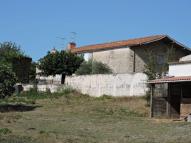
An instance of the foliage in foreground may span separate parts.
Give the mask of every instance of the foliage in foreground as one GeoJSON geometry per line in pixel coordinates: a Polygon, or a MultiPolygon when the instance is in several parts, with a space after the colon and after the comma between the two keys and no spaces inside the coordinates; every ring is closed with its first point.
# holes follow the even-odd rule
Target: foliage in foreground
{"type": "Polygon", "coordinates": [[[11,96],[13,94],[14,90],[14,86],[16,83],[16,77],[15,75],[10,68],[6,65],[0,64],[0,98],[5,98],[7,96],[11,96]]]}
{"type": "Polygon", "coordinates": [[[4,43],[0,43],[0,63],[4,65],[8,65],[12,70],[15,74],[18,80],[18,82],[22,82],[23,83],[27,82],[28,84],[28,74],[30,77],[31,73],[32,75],[36,72],[35,71],[30,69],[32,59],[24,54],[24,53],[16,43],[12,42],[2,42],[4,43]]]}
{"type": "Polygon", "coordinates": [[[2,42],[4,43],[0,43],[0,62],[4,63],[5,64],[11,64],[14,57],[15,58],[16,58],[20,56],[24,56],[24,54],[21,50],[20,47],[15,44],[16,43],[10,42],[2,42]]]}
{"type": "Polygon", "coordinates": [[[98,74],[108,74],[112,73],[112,71],[109,66],[100,62],[89,60],[88,62],[84,61],[76,72],[77,75],[83,75],[98,74]]]}

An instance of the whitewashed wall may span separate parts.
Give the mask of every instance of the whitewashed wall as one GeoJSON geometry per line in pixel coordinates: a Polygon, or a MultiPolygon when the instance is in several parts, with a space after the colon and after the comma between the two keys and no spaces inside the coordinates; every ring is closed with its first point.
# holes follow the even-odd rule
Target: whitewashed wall
{"type": "Polygon", "coordinates": [[[191,63],[186,63],[182,64],[175,64],[169,65],[169,76],[191,76],[191,63]]]}
{"type": "Polygon", "coordinates": [[[54,76],[43,76],[37,75],[36,78],[39,82],[45,82],[47,84],[61,84],[61,75],[58,75],[58,74],[54,76]]]}
{"type": "Polygon", "coordinates": [[[74,76],[70,76],[66,77],[65,82],[66,85],[78,90],[84,94],[88,94],[92,96],[100,96],[106,94],[104,95],[119,96],[144,96],[146,92],[147,88],[146,85],[147,77],[145,74],[141,73],[138,73],[134,74],[119,74],[113,75],[115,74],[103,75],[92,75],[74,76]]]}
{"type": "MultiPolygon", "coordinates": [[[[61,85],[57,84],[40,84],[38,85],[37,86],[37,90],[42,92],[46,92],[47,90],[51,92],[52,93],[56,92],[64,85],[59,84],[61,85]]],[[[22,84],[23,89],[24,91],[28,91],[32,88],[34,88],[34,85],[30,84],[22,84]]]]}
{"type": "MultiPolygon", "coordinates": [[[[37,75],[36,78],[38,81],[37,90],[40,91],[44,92],[45,91],[49,90],[51,92],[57,92],[59,89],[60,88],[64,85],[61,84],[61,75],[49,76],[45,77],[47,76],[43,76],[37,75]]],[[[22,84],[23,88],[24,91],[28,91],[35,86],[31,84],[22,84]]]]}

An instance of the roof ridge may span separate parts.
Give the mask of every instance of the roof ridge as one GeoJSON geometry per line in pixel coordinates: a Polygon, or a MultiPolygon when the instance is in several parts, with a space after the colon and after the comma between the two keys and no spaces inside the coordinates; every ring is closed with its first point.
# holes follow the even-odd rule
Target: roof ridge
{"type": "Polygon", "coordinates": [[[160,35],[155,35],[143,37],[138,38],[134,38],[126,40],[115,41],[103,43],[97,44],[87,45],[71,49],[71,52],[76,53],[80,53],[96,51],[100,50],[111,49],[125,47],[132,47],[151,43],[162,40],[166,38],[175,43],[184,49],[190,52],[191,52],[191,49],[190,49],[184,45],[178,42],[169,36],[167,35],[162,34],[160,35]]]}
{"type": "Polygon", "coordinates": [[[121,40],[108,42],[93,44],[91,44],[78,47],[77,48],[87,47],[91,46],[95,46],[109,44],[123,42],[131,41],[135,40],[139,40],[148,38],[157,37],[157,36],[163,38],[167,37],[169,35],[162,34],[158,34],[160,35],[154,35],[143,37],[136,38],[132,38],[125,40],[121,40]]]}

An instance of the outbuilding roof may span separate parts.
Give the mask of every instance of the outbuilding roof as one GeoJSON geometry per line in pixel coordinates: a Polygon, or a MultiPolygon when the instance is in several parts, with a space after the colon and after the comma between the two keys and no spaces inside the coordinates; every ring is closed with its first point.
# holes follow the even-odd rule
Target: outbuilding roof
{"type": "Polygon", "coordinates": [[[112,42],[100,44],[89,45],[76,48],[72,48],[71,51],[73,53],[83,53],[96,51],[101,50],[112,49],[124,47],[130,47],[137,46],[150,43],[161,40],[166,38],[166,39],[171,41],[171,42],[175,43],[185,49],[189,51],[190,53],[191,51],[189,48],[173,39],[166,35],[153,35],[155,36],[151,36],[145,37],[132,39],[119,41],[112,42]]]}
{"type": "Polygon", "coordinates": [[[191,76],[175,76],[177,77],[173,76],[171,77],[166,77],[159,79],[152,80],[147,83],[150,83],[152,84],[163,83],[178,82],[186,82],[191,81],[191,76]]]}

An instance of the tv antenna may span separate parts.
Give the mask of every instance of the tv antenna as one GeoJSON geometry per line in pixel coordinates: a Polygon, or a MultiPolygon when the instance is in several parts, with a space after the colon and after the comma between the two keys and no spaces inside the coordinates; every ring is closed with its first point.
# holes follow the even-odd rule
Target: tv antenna
{"type": "Polygon", "coordinates": [[[77,34],[76,32],[72,32],[69,34],[71,34],[70,38],[70,42],[74,42],[75,43],[76,42],[76,38],[77,34]]]}
{"type": "Polygon", "coordinates": [[[66,38],[62,37],[55,37],[58,39],[62,40],[62,44],[60,45],[64,46],[60,48],[65,48],[65,44],[66,38]]]}

